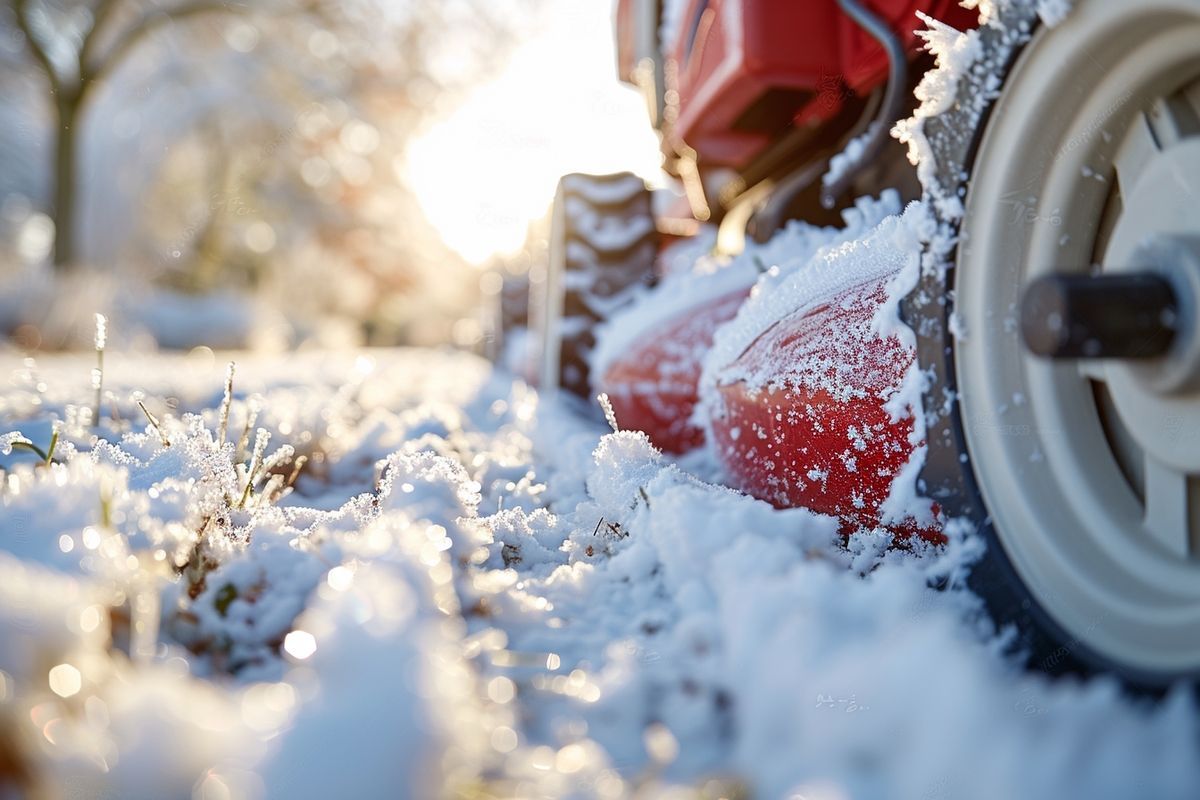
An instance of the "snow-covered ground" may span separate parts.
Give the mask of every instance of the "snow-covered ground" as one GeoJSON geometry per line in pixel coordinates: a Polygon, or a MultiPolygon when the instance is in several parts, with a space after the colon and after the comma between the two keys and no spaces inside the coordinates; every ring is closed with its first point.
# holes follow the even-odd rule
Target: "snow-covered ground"
{"type": "Polygon", "coordinates": [[[1183,689],[1157,704],[1126,698],[1112,679],[1052,681],[1017,669],[959,579],[975,545],[968,537],[922,555],[888,549],[867,533],[843,547],[834,521],[799,509],[782,511],[694,477],[657,452],[640,433],[612,431],[538,395],[475,357],[450,352],[394,351],[299,355],[285,361],[239,356],[224,427],[225,364],[209,355],[124,358],[106,354],[101,422],[90,427],[92,357],[3,361],[0,431],[19,431],[42,450],[61,429],[51,465],[6,439],[0,536],[0,796],[95,797],[563,797],[784,797],[829,798],[1195,797],[1200,787],[1197,708],[1183,689]],[[307,459],[287,489],[299,456],[307,459]]]}
{"type": "MultiPolygon", "coordinates": [[[[713,455],[701,449],[674,464],[638,432],[616,431],[469,355],[447,351],[375,351],[236,357],[236,372],[205,348],[186,356],[131,355],[110,348],[98,373],[94,355],[32,360],[0,356],[0,797],[208,798],[443,797],[914,798],[1195,798],[1200,796],[1200,715],[1192,689],[1181,686],[1158,701],[1130,698],[1112,678],[1054,680],[1020,668],[963,580],[981,545],[971,533],[950,527],[946,546],[891,549],[888,535],[866,530],[842,541],[836,520],[801,509],[781,510],[719,486],[713,455]]],[[[938,29],[929,38],[941,65],[922,85],[923,108],[897,130],[919,162],[927,197],[903,210],[891,195],[858,203],[843,232],[793,225],[777,244],[726,265],[687,258],[699,295],[757,284],[759,291],[717,339],[704,380],[759,327],[854,274],[902,277],[940,244],[931,216],[953,217],[958,197],[937,193],[921,122],[946,106],[972,49],[972,37],[938,29]]]]}

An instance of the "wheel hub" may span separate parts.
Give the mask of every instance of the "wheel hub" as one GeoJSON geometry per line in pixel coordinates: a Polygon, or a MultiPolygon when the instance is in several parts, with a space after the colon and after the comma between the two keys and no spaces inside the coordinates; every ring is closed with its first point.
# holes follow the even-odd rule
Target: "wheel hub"
{"type": "Polygon", "coordinates": [[[1200,239],[1178,239],[1171,237],[1154,237],[1136,250],[1134,254],[1170,283],[1176,303],[1173,312],[1175,333],[1169,347],[1161,357],[1145,361],[1115,360],[1104,363],[1104,378],[1122,421],[1147,454],[1176,469],[1188,472],[1200,472],[1200,404],[1196,403],[1195,386],[1200,369],[1196,311],[1200,291],[1200,239]]]}
{"type": "Polygon", "coordinates": [[[1116,156],[1117,163],[1141,160],[1142,174],[1125,189],[1125,201],[1104,255],[1104,272],[1120,276],[1144,268],[1170,285],[1175,304],[1172,313],[1173,341],[1161,357],[1147,361],[1105,361],[1103,379],[1121,424],[1142,452],[1143,530],[1177,557],[1188,559],[1200,557],[1200,439],[1200,332],[1200,238],[1196,233],[1197,178],[1200,174],[1200,138],[1184,139],[1188,122],[1195,126],[1194,114],[1173,121],[1172,110],[1160,101],[1145,119],[1159,145],[1174,138],[1177,142],[1146,157],[1143,147],[1145,132],[1135,124],[1116,156]]]}

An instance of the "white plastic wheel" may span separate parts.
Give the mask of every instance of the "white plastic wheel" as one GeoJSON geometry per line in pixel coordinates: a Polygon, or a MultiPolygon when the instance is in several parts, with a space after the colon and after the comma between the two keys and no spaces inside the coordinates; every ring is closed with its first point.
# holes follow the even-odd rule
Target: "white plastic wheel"
{"type": "Polygon", "coordinates": [[[1064,652],[1152,683],[1200,674],[1200,362],[1196,302],[1200,295],[1200,0],[1079,0],[1065,23],[1038,31],[1014,65],[994,108],[974,162],[954,277],[955,312],[963,330],[954,352],[962,427],[973,473],[997,539],[1020,582],[1057,628],[1064,652]],[[1022,288],[1041,275],[1095,269],[1110,272],[1153,269],[1167,276],[1180,296],[1179,328],[1168,356],[1150,362],[1052,361],[1032,356],[1020,340],[1018,318],[1022,288]]]}

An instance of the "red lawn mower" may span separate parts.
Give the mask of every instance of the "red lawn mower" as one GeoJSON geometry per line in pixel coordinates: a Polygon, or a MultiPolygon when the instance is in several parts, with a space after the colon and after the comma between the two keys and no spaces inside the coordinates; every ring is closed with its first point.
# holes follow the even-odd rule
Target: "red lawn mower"
{"type": "Polygon", "coordinates": [[[622,427],[644,430],[664,450],[683,453],[708,439],[732,485],[778,506],[803,506],[840,517],[846,534],[865,528],[938,541],[957,519],[971,523],[988,545],[969,578],[999,625],[1013,624],[1032,663],[1050,672],[1112,670],[1134,686],[1155,688],[1200,675],[1200,34],[1200,0],[1042,0],[956,3],[951,0],[620,0],[617,15],[619,77],[643,89],[668,170],[687,202],[664,207],[633,174],[564,176],[554,204],[548,269],[529,300],[541,386],[589,398],[607,392],[622,427]],[[774,319],[721,364],[704,366],[716,334],[738,314],[754,283],[742,281],[689,306],[674,292],[674,312],[596,366],[597,336],[634,294],[665,278],[667,255],[699,235],[732,253],[770,241],[791,220],[841,226],[855,199],[888,190],[902,202],[923,199],[936,224],[899,306],[903,330],[882,331],[870,322],[895,292],[894,276],[877,276],[774,319]],[[920,12],[968,34],[950,103],[922,119],[920,175],[890,131],[930,94],[921,82],[934,64],[919,34],[920,12]],[[902,480],[924,499],[926,513],[897,517],[888,508],[902,480]],[[897,415],[894,402],[915,377],[919,402],[897,415]],[[697,405],[701,380],[716,401],[697,405]],[[798,363],[825,365],[807,374],[788,367],[798,363]]]}

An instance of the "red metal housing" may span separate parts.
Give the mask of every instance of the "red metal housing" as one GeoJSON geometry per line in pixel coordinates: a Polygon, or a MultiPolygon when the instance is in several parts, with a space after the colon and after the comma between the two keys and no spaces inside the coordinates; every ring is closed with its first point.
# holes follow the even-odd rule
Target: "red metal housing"
{"type": "MultiPolygon", "coordinates": [[[[664,54],[667,97],[664,149],[682,153],[685,146],[694,149],[706,164],[741,168],[793,124],[818,125],[834,116],[850,92],[863,95],[881,83],[888,73],[884,49],[843,12],[834,0],[687,0],[674,35],[664,54]]],[[[864,0],[866,5],[890,23],[907,48],[915,53],[921,45],[915,31],[924,27],[915,12],[922,11],[959,28],[973,27],[975,15],[959,6],[956,0],[864,0]]],[[[628,81],[640,57],[636,51],[639,0],[621,0],[618,6],[618,59],[621,76],[628,81]]]]}

